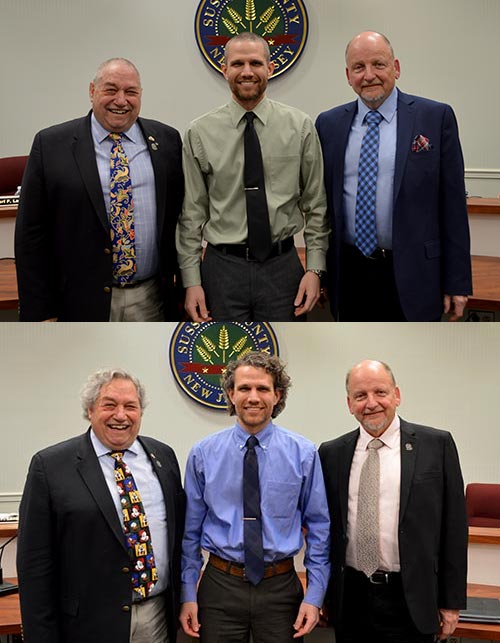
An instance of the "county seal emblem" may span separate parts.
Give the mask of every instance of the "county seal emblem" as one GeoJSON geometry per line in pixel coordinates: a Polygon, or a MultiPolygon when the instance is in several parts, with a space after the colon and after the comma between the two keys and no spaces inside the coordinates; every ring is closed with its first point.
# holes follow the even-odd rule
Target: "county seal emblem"
{"type": "Polygon", "coordinates": [[[224,46],[232,36],[245,31],[254,32],[266,39],[270,47],[271,59],[275,66],[271,79],[290,69],[302,53],[307,39],[308,29],[308,19],[303,0],[201,0],[197,10],[195,20],[195,34],[197,43],[203,56],[210,65],[219,72],[224,61],[224,46]]]}
{"type": "Polygon", "coordinates": [[[220,382],[220,377],[223,373],[228,362],[253,351],[260,351],[273,355],[278,355],[278,343],[274,332],[268,323],[260,322],[207,322],[201,323],[183,322],[178,324],[172,336],[169,349],[171,369],[175,379],[183,392],[197,402],[211,408],[225,410],[227,406],[220,382]]]}

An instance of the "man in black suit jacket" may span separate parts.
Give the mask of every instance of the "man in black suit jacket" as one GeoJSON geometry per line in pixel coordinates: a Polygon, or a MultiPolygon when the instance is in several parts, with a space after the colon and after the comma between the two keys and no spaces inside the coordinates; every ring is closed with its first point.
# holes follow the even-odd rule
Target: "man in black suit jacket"
{"type": "Polygon", "coordinates": [[[82,394],[82,406],[91,426],[86,433],[40,451],[32,459],[20,507],[18,554],[17,560],[24,639],[27,643],[130,643],[147,640],[151,643],[175,643],[179,603],[181,544],[184,522],[185,499],[176,456],[170,447],[152,438],[138,437],[144,404],[144,389],[138,380],[122,370],[104,370],[91,375],[82,394]],[[119,494],[115,480],[114,461],[109,452],[115,451],[124,452],[123,459],[132,472],[149,526],[158,579],[142,601],[132,589],[134,567],[127,548],[119,494]]]}
{"type": "Polygon", "coordinates": [[[182,299],[182,289],[174,289],[174,275],[176,271],[175,230],[184,194],[180,134],[174,129],[157,121],[139,118],[142,90],[138,71],[130,61],[119,58],[107,61],[100,66],[90,88],[92,110],[87,116],[42,130],[35,137],[23,180],[16,226],[15,249],[21,321],[148,321],[175,320],[179,318],[177,299],[182,299]],[[109,218],[111,132],[122,133],[124,150],[129,159],[133,195],[137,259],[137,272],[132,282],[119,288],[113,273],[113,254],[109,218]]]}
{"type": "Polygon", "coordinates": [[[400,393],[391,370],[385,363],[366,360],[349,370],[346,381],[348,407],[360,424],[359,429],[321,445],[319,451],[324,474],[331,520],[331,551],[332,573],[327,599],[327,611],[336,631],[337,643],[372,641],[376,643],[431,643],[437,633],[440,639],[451,635],[458,621],[458,611],[466,606],[467,540],[467,522],[462,478],[457,451],[451,435],[447,432],[406,422],[395,414],[400,402],[400,393]],[[378,567],[371,575],[358,570],[362,567],[360,538],[358,505],[365,506],[359,495],[361,471],[366,460],[368,445],[378,437],[383,443],[377,451],[380,469],[379,502],[374,504],[379,511],[378,529],[374,528],[378,567]]]}
{"type": "Polygon", "coordinates": [[[323,151],[328,209],[333,238],[326,258],[332,314],[341,321],[436,321],[445,313],[450,313],[449,321],[455,321],[461,317],[472,287],[469,229],[466,202],[463,159],[455,114],[449,105],[403,93],[394,87],[400,75],[400,64],[387,37],[372,31],[359,34],[350,41],[346,50],[346,73],[349,84],[358,95],[358,100],[334,108],[319,115],[316,123],[323,151]],[[377,248],[367,257],[357,246],[361,243],[358,234],[359,218],[356,213],[359,160],[362,140],[367,127],[365,118],[373,110],[381,114],[375,208],[377,248]]]}

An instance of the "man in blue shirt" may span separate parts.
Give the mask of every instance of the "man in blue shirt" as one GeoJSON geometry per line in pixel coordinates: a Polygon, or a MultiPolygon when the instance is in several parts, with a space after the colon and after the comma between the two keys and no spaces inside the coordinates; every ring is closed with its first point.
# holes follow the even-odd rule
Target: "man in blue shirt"
{"type": "Polygon", "coordinates": [[[237,361],[228,363],[222,382],[230,413],[236,415],[236,424],[197,443],[189,454],[186,471],[187,512],[182,556],[181,623],[185,633],[208,643],[218,641],[247,642],[251,631],[254,641],[261,643],[288,643],[310,633],[317,623],[329,576],[329,520],[323,479],[317,453],[312,442],[273,423],[272,419],[284,409],[290,380],[279,358],[262,353],[250,353],[237,361]],[[250,490],[260,494],[260,503],[254,518],[242,509],[247,501],[247,491],[244,487],[244,470],[250,451],[257,453],[258,483],[250,490]],[[293,558],[303,546],[303,528],[306,534],[305,563],[308,582],[305,596],[293,565],[293,558]],[[260,555],[263,559],[262,578],[255,581],[253,568],[259,556],[256,552],[260,539],[262,544],[260,555]],[[197,592],[197,585],[203,561],[201,549],[208,552],[209,558],[197,592]],[[259,525],[258,533],[249,541],[246,524],[259,525]]]}

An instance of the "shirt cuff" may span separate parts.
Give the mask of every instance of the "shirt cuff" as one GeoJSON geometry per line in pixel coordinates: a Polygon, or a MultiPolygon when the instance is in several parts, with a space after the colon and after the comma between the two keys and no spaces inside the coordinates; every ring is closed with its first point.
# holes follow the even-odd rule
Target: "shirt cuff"
{"type": "Polygon", "coordinates": [[[197,602],[197,589],[196,584],[181,584],[181,596],[180,603],[189,602],[197,602]]]}
{"type": "Polygon", "coordinates": [[[181,273],[182,283],[184,288],[201,285],[201,274],[200,269],[198,264],[197,266],[181,269],[181,273]]]}
{"type": "Polygon", "coordinates": [[[320,609],[323,605],[325,594],[326,592],[319,588],[313,587],[308,587],[305,594],[304,598],[304,602],[314,605],[320,609]]]}
{"type": "Polygon", "coordinates": [[[310,250],[306,249],[306,269],[310,269],[326,271],[326,261],[325,252],[318,250],[310,250]]]}

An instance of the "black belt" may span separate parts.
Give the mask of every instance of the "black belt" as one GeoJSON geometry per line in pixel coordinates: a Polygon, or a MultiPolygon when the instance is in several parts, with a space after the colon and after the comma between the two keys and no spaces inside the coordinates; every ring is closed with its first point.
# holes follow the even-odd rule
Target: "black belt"
{"type": "Polygon", "coordinates": [[[140,280],[136,280],[128,283],[114,283],[112,284],[114,288],[125,289],[134,288],[139,286],[156,278],[154,277],[155,276],[140,280]]]}
{"type": "Polygon", "coordinates": [[[400,572],[390,572],[382,570],[378,570],[368,577],[362,572],[351,567],[346,567],[345,571],[350,574],[365,582],[368,582],[374,585],[391,585],[401,583],[401,576],[400,572]]]}
{"type": "Polygon", "coordinates": [[[358,259],[364,259],[368,261],[373,260],[383,260],[381,261],[392,259],[392,250],[388,249],[380,248],[376,248],[372,255],[368,256],[364,255],[356,246],[346,243],[342,243],[342,248],[343,252],[348,253],[352,256],[358,259]]]}
{"type": "MultiPolygon", "coordinates": [[[[209,559],[209,564],[219,570],[227,574],[243,579],[245,579],[245,571],[244,564],[226,560],[212,553],[211,552],[209,559]]],[[[265,564],[264,574],[263,578],[265,579],[291,571],[294,567],[294,561],[292,557],[265,564]]]]}
{"type": "MultiPolygon", "coordinates": [[[[257,261],[246,244],[219,244],[217,245],[209,244],[218,251],[224,254],[238,257],[246,259],[248,261],[257,261]]],[[[279,256],[290,250],[294,245],[294,237],[290,237],[284,240],[276,242],[272,246],[268,259],[279,256]]]]}

